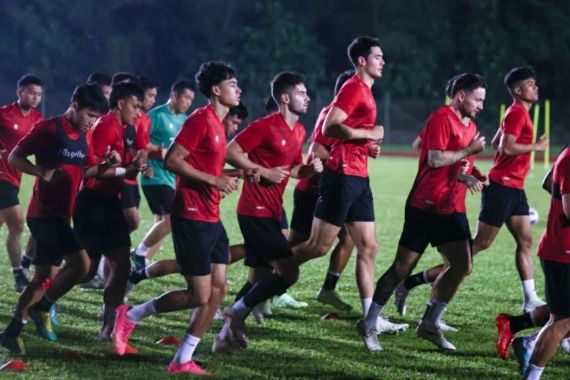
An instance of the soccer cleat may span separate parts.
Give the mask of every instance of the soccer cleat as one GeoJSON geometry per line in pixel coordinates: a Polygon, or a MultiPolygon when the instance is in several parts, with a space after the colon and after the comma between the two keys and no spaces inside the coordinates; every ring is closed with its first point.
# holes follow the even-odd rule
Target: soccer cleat
{"type": "Polygon", "coordinates": [[[219,336],[216,336],[215,340],[212,346],[212,353],[226,353],[231,354],[238,353],[243,350],[238,346],[230,339],[227,338],[225,339],[219,336]]]}
{"type": "Polygon", "coordinates": [[[41,337],[51,342],[56,342],[58,339],[53,329],[50,313],[48,312],[37,311],[32,307],[29,314],[36,326],[36,330],[41,337]]]}
{"type": "Polygon", "coordinates": [[[185,363],[177,363],[172,360],[168,366],[167,370],[170,374],[189,373],[196,375],[203,375],[208,376],[212,375],[210,372],[206,371],[199,366],[196,362],[191,360],[185,363]]]}
{"type": "Polygon", "coordinates": [[[124,298],[123,296],[123,302],[126,303],[131,293],[136,286],[136,283],[133,282],[129,279],[127,282],[124,298]]]}
{"type": "Polygon", "coordinates": [[[370,351],[375,352],[384,350],[383,349],[378,340],[377,333],[376,329],[371,329],[367,328],[366,324],[364,319],[360,319],[356,324],[356,328],[359,334],[362,338],[366,348],[370,351]]]}
{"type": "Polygon", "coordinates": [[[215,313],[213,319],[216,320],[222,320],[223,322],[224,318],[223,312],[222,310],[218,308],[215,313]]]}
{"type": "Polygon", "coordinates": [[[395,299],[395,305],[398,312],[401,316],[405,316],[407,309],[406,304],[406,300],[409,293],[409,290],[404,286],[404,282],[402,280],[396,287],[394,291],[395,299]]]}
{"type": "Polygon", "coordinates": [[[351,305],[343,301],[340,296],[336,290],[325,290],[322,287],[317,296],[317,301],[321,303],[330,305],[339,310],[348,311],[352,309],[351,305]]]}
{"type": "Polygon", "coordinates": [[[136,324],[130,321],[127,317],[127,313],[131,306],[124,304],[116,308],[116,317],[115,324],[112,337],[118,355],[123,356],[127,350],[128,342],[129,338],[132,333],[134,329],[136,324]]]}
{"type": "Polygon", "coordinates": [[[524,303],[522,307],[522,311],[525,313],[529,313],[536,309],[537,308],[545,305],[547,304],[543,301],[537,298],[533,298],[528,301],[524,303]]]}
{"type": "Polygon", "coordinates": [[[560,343],[560,347],[563,353],[568,354],[570,354],[570,338],[563,338],[560,343]]]}
{"type": "Polygon", "coordinates": [[[499,357],[506,360],[509,355],[509,347],[513,339],[513,335],[510,328],[510,320],[511,316],[505,313],[501,313],[496,316],[497,340],[496,344],[497,350],[499,357]]]}
{"type": "Polygon", "coordinates": [[[276,297],[273,301],[273,306],[283,308],[290,308],[294,309],[303,308],[308,306],[307,302],[298,301],[296,300],[287,293],[285,293],[280,296],[276,297]]]}
{"type": "Polygon", "coordinates": [[[22,293],[23,291],[29,283],[29,281],[24,274],[23,271],[19,271],[14,273],[15,289],[18,293],[22,293]]]}
{"type": "Polygon", "coordinates": [[[90,281],[81,284],[80,287],[83,289],[103,289],[105,286],[105,279],[102,277],[97,273],[90,281]]]}
{"type": "Polygon", "coordinates": [[[449,325],[443,321],[440,321],[440,325],[439,326],[442,332],[458,332],[459,330],[459,329],[453,326],[449,325]]]}
{"type": "Polygon", "coordinates": [[[243,349],[247,348],[247,339],[245,333],[245,321],[229,310],[226,310],[224,313],[225,323],[228,327],[230,333],[230,337],[233,342],[239,347],[243,349]]]}
{"type": "Polygon", "coordinates": [[[265,300],[267,301],[263,302],[263,315],[265,316],[269,316],[273,315],[273,313],[271,309],[271,304],[269,300],[265,300]]]}
{"type": "Polygon", "coordinates": [[[251,313],[253,316],[256,322],[261,325],[264,325],[265,321],[263,311],[264,305],[265,304],[262,303],[255,305],[251,313]]]}
{"type": "Polygon", "coordinates": [[[132,249],[130,252],[131,259],[133,263],[134,267],[135,270],[139,270],[144,268],[146,265],[146,258],[145,256],[137,255],[136,253],[136,249],[132,249]]]}
{"type": "Polygon", "coordinates": [[[12,353],[18,355],[24,355],[25,351],[24,342],[20,336],[13,337],[7,336],[4,330],[0,334],[0,345],[1,345],[12,353]]]}
{"type": "Polygon", "coordinates": [[[455,346],[445,338],[440,328],[428,324],[422,321],[421,320],[416,329],[416,332],[418,336],[427,340],[433,343],[438,347],[443,350],[452,351],[456,350],[455,346]]]}
{"type": "Polygon", "coordinates": [[[52,325],[57,327],[58,326],[62,325],[61,324],[58,318],[57,311],[57,306],[58,305],[54,304],[50,307],[49,313],[52,325]]]}
{"type": "Polygon", "coordinates": [[[515,355],[519,364],[519,371],[523,376],[526,372],[533,352],[528,350],[525,343],[525,337],[517,337],[512,342],[513,351],[515,355]]]}
{"type": "Polygon", "coordinates": [[[376,329],[379,334],[397,334],[401,332],[405,332],[409,326],[408,324],[403,324],[395,323],[391,322],[388,318],[379,317],[377,318],[376,329]]]}

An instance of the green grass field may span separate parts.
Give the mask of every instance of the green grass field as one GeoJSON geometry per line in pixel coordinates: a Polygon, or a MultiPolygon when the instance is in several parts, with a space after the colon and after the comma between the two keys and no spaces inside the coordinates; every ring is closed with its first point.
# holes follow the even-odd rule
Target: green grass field
{"type": "MultiPolygon", "coordinates": [[[[408,314],[403,318],[398,317],[391,299],[385,314],[397,321],[409,323],[411,328],[404,334],[379,337],[385,351],[372,354],[365,350],[354,328],[361,309],[354,278],[354,256],[339,283],[339,291],[353,306],[353,311],[343,315],[343,320],[321,320],[320,316],[332,310],[316,302],[315,297],[322,283],[328,264],[328,257],[308,263],[301,270],[301,280],[289,292],[298,299],[309,302],[309,307],[301,310],[276,309],[264,326],[259,326],[252,320],[248,320],[249,349],[238,355],[212,355],[209,350],[222,322],[215,321],[197,350],[195,358],[219,378],[300,378],[463,379],[520,379],[515,358],[505,361],[496,358],[494,316],[501,311],[519,314],[522,301],[520,285],[514,263],[514,243],[507,231],[503,229],[494,245],[476,258],[473,272],[463,285],[445,316],[446,322],[459,327],[460,331],[446,335],[459,349],[453,354],[441,353],[431,344],[416,337],[414,327],[423,313],[430,289],[426,286],[415,289],[409,297],[408,314]]],[[[100,291],[75,289],[60,301],[62,326],[58,329],[59,343],[48,343],[36,336],[33,323],[29,324],[23,334],[28,354],[25,358],[29,365],[28,371],[20,375],[0,372],[0,376],[8,378],[95,378],[152,379],[166,375],[166,367],[175,352],[176,347],[154,344],[158,339],[166,335],[183,336],[188,322],[188,311],[152,317],[140,323],[133,335],[131,343],[139,349],[141,355],[121,358],[109,353],[109,343],[99,343],[96,338],[99,327],[95,317],[103,299],[100,291]],[[69,360],[72,350],[89,355],[86,361],[69,360]]],[[[404,203],[416,172],[417,160],[410,158],[383,158],[370,163],[371,183],[373,188],[377,221],[377,234],[380,246],[376,268],[376,279],[387,267],[393,258],[403,223],[404,203]]],[[[538,210],[541,220],[533,229],[536,243],[544,227],[550,198],[539,186],[545,171],[540,163],[530,175],[527,182],[527,193],[530,205],[538,210]]],[[[3,249],[0,260],[3,275],[0,281],[0,324],[3,328],[9,320],[17,298],[6,255],[3,249]]],[[[144,282],[132,293],[131,302],[139,303],[168,290],[184,286],[181,276],[175,275],[158,280],[144,282]]],[[[222,205],[224,222],[232,244],[242,242],[235,215],[237,193],[224,200],[222,205]]],[[[545,371],[543,379],[570,379],[570,360],[558,352],[545,371]]],[[[230,301],[246,279],[246,270],[241,262],[229,268],[228,279],[230,290],[225,303],[230,301]]],[[[136,245],[151,224],[151,216],[143,200],[141,226],[131,237],[136,245]]],[[[469,217],[473,234],[479,209],[480,195],[468,195],[469,217]]],[[[425,254],[417,269],[441,262],[438,253],[431,248],[425,254]]],[[[542,273],[535,259],[536,281],[541,297],[544,290],[542,273]]],[[[169,239],[158,258],[173,258],[172,244],[169,239]]],[[[291,216],[293,182],[287,188],[285,204],[291,216]]],[[[21,196],[26,204],[31,188],[31,180],[26,180],[21,196]]],[[[5,362],[12,357],[1,349],[0,361],[5,362]]],[[[490,166],[490,162],[484,161],[479,164],[485,171],[490,166]]],[[[0,238],[4,241],[7,233],[4,227],[0,232],[0,238]]]]}

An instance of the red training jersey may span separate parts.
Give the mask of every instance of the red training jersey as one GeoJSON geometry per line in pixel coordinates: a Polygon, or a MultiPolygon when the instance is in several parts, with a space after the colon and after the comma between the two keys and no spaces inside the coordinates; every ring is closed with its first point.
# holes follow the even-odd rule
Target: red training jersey
{"type": "MultiPolygon", "coordinates": [[[[303,125],[297,122],[291,129],[280,113],[276,112],[254,121],[236,136],[235,140],[248,156],[249,160],[265,168],[271,168],[284,165],[289,171],[294,166],[302,163],[302,148],[305,137],[305,131],[303,125]]],[[[285,188],[288,182],[288,177],[276,185],[263,179],[258,185],[248,181],[244,183],[237,209],[239,215],[271,218],[280,221],[283,212],[282,199],[285,188]]]]}
{"type": "MultiPolygon", "coordinates": [[[[105,158],[105,154],[107,147],[118,152],[122,160],[121,166],[126,167],[131,163],[134,153],[134,145],[136,137],[136,132],[134,126],[128,125],[121,125],[116,115],[111,111],[98,119],[95,125],[88,134],[88,139],[97,162],[102,162],[105,158]]],[[[96,191],[106,196],[115,197],[120,198],[121,189],[124,178],[120,177],[112,177],[103,179],[93,178],[87,179],[84,183],[85,187],[96,191]]]]}
{"type": "MultiPolygon", "coordinates": [[[[137,118],[134,126],[136,133],[136,137],[133,145],[135,150],[142,150],[146,148],[150,141],[150,131],[151,119],[145,111],[141,110],[141,117],[137,118]]],[[[124,178],[124,183],[132,185],[137,185],[138,183],[137,178],[131,179],[124,178]]]]}
{"type": "MultiPolygon", "coordinates": [[[[429,150],[450,151],[458,151],[464,149],[470,144],[477,132],[476,124],[471,120],[466,126],[449,106],[443,106],[432,113],[428,119],[422,138],[422,147],[420,153],[418,172],[407,202],[409,206],[435,213],[446,214],[457,212],[466,213],[465,201],[467,188],[458,178],[462,164],[458,162],[452,165],[437,168],[433,168],[428,165],[428,154],[429,150]]],[[[469,172],[473,169],[474,156],[469,156],[470,167],[469,172]]]]}
{"type": "MultiPolygon", "coordinates": [[[[329,150],[336,139],[334,139],[323,135],[323,130],[324,122],[328,113],[332,107],[332,105],[328,105],[322,109],[319,115],[309,141],[309,145],[311,145],[315,142],[324,146],[329,150]]],[[[318,193],[320,174],[315,174],[309,177],[299,180],[296,187],[297,190],[308,192],[315,195],[318,193]]],[[[311,151],[307,157],[307,163],[309,163],[315,158],[311,151]]]]}
{"type": "MultiPolygon", "coordinates": [[[[225,162],[226,144],[225,128],[215,113],[212,105],[208,105],[194,111],[185,121],[174,142],[180,145],[190,153],[185,159],[188,164],[198,170],[217,177],[221,176],[225,162]]],[[[194,181],[190,179],[176,176],[176,191],[175,198],[172,208],[172,214],[186,219],[209,222],[219,222],[219,205],[221,197],[217,187],[194,181]]]]}
{"type": "Polygon", "coordinates": [[[565,216],[563,208],[562,196],[566,194],[570,194],[570,147],[567,146],[561,153],[554,164],[552,178],[552,186],[551,190],[552,194],[550,210],[549,211],[546,230],[542,234],[538,248],[538,256],[546,260],[554,261],[566,264],[570,264],[570,219],[565,216]]]}
{"type": "Polygon", "coordinates": [[[74,129],[64,117],[59,116],[37,123],[32,130],[16,145],[25,156],[35,155],[36,164],[45,169],[57,168],[61,171],[57,175],[57,181],[52,183],[46,182],[40,178],[36,177],[32,195],[27,212],[27,218],[54,216],[70,221],[77,192],[83,176],[84,166],[96,164],[95,158],[87,143],[86,133],[74,129]]]}
{"type": "MultiPolygon", "coordinates": [[[[517,189],[523,189],[526,176],[530,169],[530,162],[531,152],[513,156],[502,155],[497,151],[493,165],[489,172],[489,179],[501,185],[517,189]]],[[[529,113],[523,105],[519,102],[515,101],[507,110],[501,125],[501,132],[504,134],[509,134],[516,137],[516,143],[525,145],[532,144],[534,127],[529,113]]]]}
{"type": "Polygon", "coordinates": [[[8,156],[21,138],[25,136],[32,128],[33,125],[43,119],[41,113],[35,109],[31,109],[27,116],[23,116],[21,111],[16,102],[0,107],[0,181],[7,181],[15,186],[19,187],[21,182],[21,172],[8,165],[8,156]]]}
{"type": "MultiPolygon", "coordinates": [[[[366,84],[356,75],[346,81],[333,101],[332,106],[338,108],[347,114],[348,118],[342,123],[354,129],[372,129],[376,121],[376,104],[370,87],[366,84]]],[[[363,177],[368,177],[367,167],[368,157],[368,139],[354,140],[342,140],[336,139],[332,147],[326,166],[332,170],[348,175],[363,177]]]]}

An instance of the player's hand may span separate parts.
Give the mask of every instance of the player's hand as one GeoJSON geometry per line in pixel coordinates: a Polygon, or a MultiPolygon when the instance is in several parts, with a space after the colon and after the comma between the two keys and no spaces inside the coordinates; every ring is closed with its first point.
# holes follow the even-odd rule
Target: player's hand
{"type": "Polygon", "coordinates": [[[232,176],[227,176],[223,175],[215,178],[214,185],[222,194],[226,195],[238,189],[239,180],[238,177],[232,176]]]}
{"type": "Polygon", "coordinates": [[[375,125],[372,129],[368,131],[368,139],[370,140],[379,141],[383,140],[384,136],[384,127],[380,125],[375,125]]]}
{"type": "Polygon", "coordinates": [[[260,182],[261,178],[261,173],[259,169],[260,168],[251,168],[249,169],[244,169],[243,172],[243,176],[244,180],[257,184],[260,182]]]}
{"type": "Polygon", "coordinates": [[[470,165],[469,160],[465,159],[462,159],[460,162],[461,167],[460,168],[460,173],[463,175],[467,175],[469,171],[470,165]]]}
{"type": "Polygon", "coordinates": [[[114,149],[110,149],[112,148],[108,145],[105,149],[104,156],[105,162],[111,167],[115,167],[120,165],[122,160],[120,154],[114,149]]]}
{"type": "Polygon", "coordinates": [[[154,171],[152,167],[145,167],[147,168],[143,171],[143,175],[145,178],[149,178],[149,179],[154,177],[154,171]]]}
{"type": "Polygon", "coordinates": [[[476,154],[484,150],[485,148],[485,137],[481,135],[478,131],[477,133],[467,148],[470,155],[471,154],[476,154]]]}
{"type": "Polygon", "coordinates": [[[545,151],[548,145],[548,137],[545,135],[541,135],[543,136],[540,136],[534,145],[535,145],[534,151],[545,151]]]}
{"type": "Polygon", "coordinates": [[[261,172],[261,176],[270,182],[276,184],[281,183],[284,179],[288,177],[290,173],[287,166],[277,166],[279,167],[268,168],[264,168],[261,172]]]}
{"type": "Polygon", "coordinates": [[[381,148],[380,144],[376,143],[370,143],[368,147],[368,155],[373,158],[375,159],[378,158],[381,152],[381,148]]]}
{"type": "Polygon", "coordinates": [[[63,173],[61,169],[59,168],[54,168],[52,169],[44,170],[42,174],[41,179],[46,182],[49,183],[53,184],[58,182],[62,179],[63,173]]]}
{"type": "Polygon", "coordinates": [[[471,193],[472,194],[481,191],[483,188],[483,184],[473,176],[469,175],[464,175],[466,176],[461,176],[460,180],[465,184],[471,193]]]}
{"type": "Polygon", "coordinates": [[[490,185],[490,181],[488,175],[484,173],[481,172],[478,168],[474,166],[472,171],[471,174],[473,176],[483,184],[483,186],[487,186],[490,185]]]}
{"type": "Polygon", "coordinates": [[[318,158],[314,158],[310,163],[309,165],[311,165],[314,173],[321,173],[323,170],[323,165],[322,161],[318,158]]]}

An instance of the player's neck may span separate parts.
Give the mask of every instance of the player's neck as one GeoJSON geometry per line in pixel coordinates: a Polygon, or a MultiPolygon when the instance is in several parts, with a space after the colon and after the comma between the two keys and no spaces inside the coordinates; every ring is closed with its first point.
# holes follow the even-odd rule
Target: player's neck
{"type": "Polygon", "coordinates": [[[452,101],[449,105],[450,108],[463,124],[465,125],[464,118],[460,110],[459,104],[456,103],[452,101]]]}
{"type": "Polygon", "coordinates": [[[169,99],[166,104],[167,104],[168,108],[171,112],[172,113],[175,115],[179,114],[179,112],[177,112],[177,111],[173,106],[172,101],[173,100],[169,99]]]}
{"type": "Polygon", "coordinates": [[[210,103],[212,106],[216,115],[220,121],[223,121],[224,119],[227,115],[229,111],[229,106],[222,104],[217,97],[213,97],[210,99],[210,103]]]}
{"type": "Polygon", "coordinates": [[[521,98],[515,98],[515,102],[517,102],[523,105],[524,108],[528,111],[530,110],[533,105],[533,102],[528,101],[521,98]]]}
{"type": "Polygon", "coordinates": [[[293,129],[295,125],[298,121],[299,119],[299,115],[290,111],[285,105],[281,105],[279,111],[286,123],[290,129],[293,129]]]}
{"type": "Polygon", "coordinates": [[[17,105],[21,113],[24,117],[26,117],[31,113],[32,109],[32,107],[22,105],[20,100],[18,100],[17,103],[17,105]]]}
{"type": "Polygon", "coordinates": [[[124,127],[126,126],[126,123],[124,123],[121,116],[120,111],[119,109],[112,109],[111,111],[114,115],[119,124],[124,127]]]}
{"type": "Polygon", "coordinates": [[[375,79],[366,72],[364,68],[360,67],[357,70],[357,75],[367,86],[371,88],[373,86],[375,79]]]}

